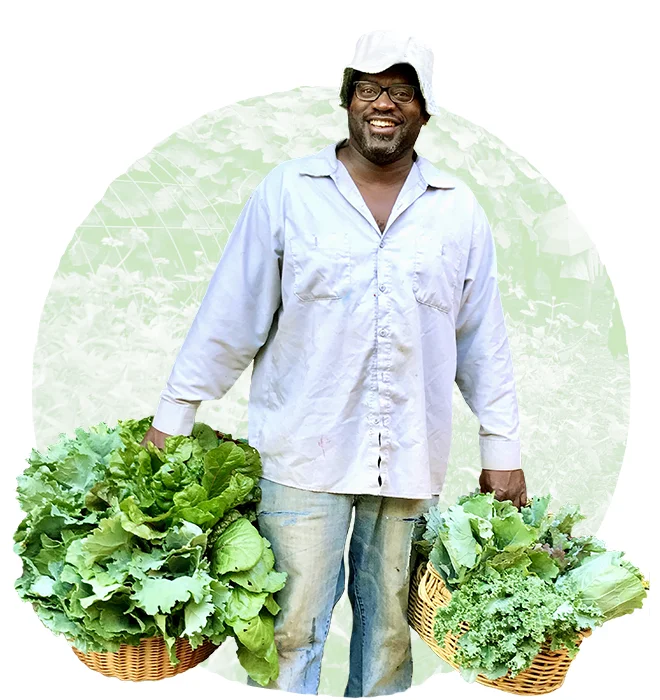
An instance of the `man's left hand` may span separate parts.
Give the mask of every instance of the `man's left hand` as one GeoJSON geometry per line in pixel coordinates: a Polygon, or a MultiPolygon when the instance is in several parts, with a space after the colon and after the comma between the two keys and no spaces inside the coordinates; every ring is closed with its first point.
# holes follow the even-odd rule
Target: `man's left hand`
{"type": "Polygon", "coordinates": [[[508,470],[494,470],[482,469],[479,481],[479,485],[482,493],[494,492],[496,499],[500,501],[511,500],[514,506],[518,508],[527,505],[527,494],[524,473],[522,469],[508,470]]]}

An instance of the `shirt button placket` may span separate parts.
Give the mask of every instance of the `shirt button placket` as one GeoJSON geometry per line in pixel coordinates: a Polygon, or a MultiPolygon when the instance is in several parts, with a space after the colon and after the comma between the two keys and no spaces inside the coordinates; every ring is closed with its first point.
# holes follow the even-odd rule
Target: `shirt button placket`
{"type": "MultiPolygon", "coordinates": [[[[389,310],[388,306],[391,300],[388,296],[389,265],[383,253],[378,252],[377,261],[377,269],[378,289],[381,294],[381,298],[377,307],[378,311],[377,325],[381,326],[378,330],[378,369],[381,379],[379,383],[378,402],[380,412],[379,449],[378,465],[379,471],[379,486],[383,485],[383,475],[387,473],[387,462],[386,441],[390,417],[388,413],[391,405],[388,392],[389,368],[391,349],[389,341],[390,333],[387,323],[389,316],[389,310]]],[[[380,248],[384,248],[384,240],[380,240],[380,248]]]]}
{"type": "MultiPolygon", "coordinates": [[[[378,445],[377,474],[378,486],[382,487],[383,483],[381,471],[381,467],[382,457],[381,453],[382,447],[382,426],[378,433],[378,445]]],[[[381,255],[378,254],[376,260],[376,280],[378,281],[384,273],[383,272],[384,265],[381,262],[381,255]]],[[[380,396],[380,392],[378,389],[378,375],[381,360],[379,359],[379,366],[376,367],[376,400],[378,408],[381,413],[380,396]]],[[[379,300],[377,306],[376,326],[380,325],[383,309],[383,303],[379,300]]],[[[386,285],[381,282],[377,288],[383,295],[386,291],[386,285]]],[[[386,336],[386,332],[383,327],[377,332],[381,338],[386,336]]],[[[381,343],[378,343],[378,357],[382,359],[381,343]]],[[[384,247],[384,238],[381,238],[379,245],[380,250],[384,247]]],[[[374,422],[376,424],[381,424],[381,420],[377,417],[374,422]]]]}

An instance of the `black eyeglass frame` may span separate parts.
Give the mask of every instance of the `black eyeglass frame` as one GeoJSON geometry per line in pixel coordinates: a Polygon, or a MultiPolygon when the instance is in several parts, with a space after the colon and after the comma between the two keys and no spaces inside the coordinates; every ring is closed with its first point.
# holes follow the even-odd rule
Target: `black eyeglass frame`
{"type": "Polygon", "coordinates": [[[352,81],[353,90],[353,94],[362,101],[372,102],[377,100],[381,96],[383,92],[386,92],[391,101],[396,104],[409,104],[413,102],[417,93],[417,89],[414,85],[404,84],[396,84],[389,86],[383,86],[371,81],[352,81]],[[367,100],[357,95],[357,87],[360,83],[378,87],[380,90],[376,96],[372,99],[367,100]],[[393,98],[389,91],[389,90],[398,87],[404,87],[412,89],[412,96],[409,101],[405,102],[393,98]]]}

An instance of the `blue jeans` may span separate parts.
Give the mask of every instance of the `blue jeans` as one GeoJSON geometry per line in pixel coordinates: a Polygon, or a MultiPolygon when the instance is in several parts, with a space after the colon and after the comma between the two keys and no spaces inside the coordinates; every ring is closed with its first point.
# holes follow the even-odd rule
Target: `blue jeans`
{"type": "MultiPolygon", "coordinates": [[[[411,538],[414,521],[437,501],[437,497],[425,501],[365,495],[348,495],[312,492],[281,485],[261,479],[262,499],[257,508],[259,526],[262,534],[270,541],[276,561],[276,570],[288,572],[287,586],[274,597],[282,609],[275,619],[275,640],[279,656],[280,676],[266,687],[298,693],[317,694],[319,685],[324,644],[328,633],[333,609],[341,597],[345,586],[344,551],[354,508],[355,520],[349,547],[348,593],[353,612],[353,624],[350,645],[349,676],[345,697],[385,695],[403,691],[410,687],[412,678],[411,640],[407,619],[408,592],[411,562],[411,538]]],[[[248,678],[249,685],[258,685],[248,678]]]]}

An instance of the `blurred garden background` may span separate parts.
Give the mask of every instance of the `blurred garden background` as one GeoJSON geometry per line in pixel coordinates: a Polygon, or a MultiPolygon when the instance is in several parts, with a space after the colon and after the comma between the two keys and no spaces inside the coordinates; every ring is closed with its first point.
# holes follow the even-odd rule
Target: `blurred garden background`
{"type": "MultiPolygon", "coordinates": [[[[209,113],[160,142],[113,182],[76,231],[62,259],[44,306],[34,361],[33,399],[37,448],[45,448],[61,434],[104,421],[152,415],[177,353],[190,326],[235,221],[253,189],[277,163],[313,153],[347,135],[346,112],[339,107],[335,89],[305,87],[287,92],[258,97],[209,113]]],[[[591,239],[558,191],[526,160],[484,129],[446,111],[423,128],[416,150],[440,168],[458,176],[471,187],[488,215],[497,246],[500,291],[506,318],[520,405],[523,463],[530,495],[552,494],[551,508],[565,502],[579,503],[587,519],[576,528],[577,533],[596,532],[614,491],[626,444],[629,409],[629,370],[624,328],[613,288],[591,239]]],[[[455,388],[454,429],[448,476],[440,501],[444,506],[476,487],[479,473],[478,423],[455,388]]],[[[345,595],[336,609],[326,648],[319,693],[342,696],[347,676],[351,609],[345,595]]],[[[197,419],[235,436],[246,437],[250,366],[223,400],[202,405],[197,419]]],[[[435,672],[450,669],[413,634],[414,682],[418,684],[435,672]]],[[[228,641],[204,665],[209,670],[242,682],[245,676],[228,641]]]]}

